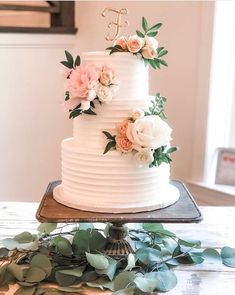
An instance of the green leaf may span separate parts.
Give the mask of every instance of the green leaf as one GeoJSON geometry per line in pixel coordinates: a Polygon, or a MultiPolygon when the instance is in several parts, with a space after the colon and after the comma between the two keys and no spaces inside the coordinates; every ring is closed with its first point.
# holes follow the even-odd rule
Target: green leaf
{"type": "Polygon", "coordinates": [[[9,238],[5,239],[3,239],[2,242],[3,246],[9,250],[13,250],[17,248],[18,244],[18,242],[13,239],[9,238]]]}
{"type": "Polygon", "coordinates": [[[110,141],[106,146],[104,151],[103,154],[106,154],[108,151],[116,146],[116,141],[110,141]]]}
{"type": "Polygon", "coordinates": [[[221,259],[221,257],[219,253],[216,249],[210,248],[205,249],[202,253],[202,256],[203,258],[212,262],[219,262],[223,261],[221,259]]]}
{"type": "Polygon", "coordinates": [[[39,282],[43,281],[46,277],[47,274],[40,268],[36,267],[31,267],[27,270],[26,275],[26,279],[25,277],[26,282],[32,283],[39,282]]]}
{"type": "Polygon", "coordinates": [[[110,257],[107,257],[109,265],[108,266],[106,269],[101,269],[103,270],[96,269],[96,271],[98,274],[102,274],[107,275],[110,280],[112,281],[116,272],[117,268],[118,261],[117,261],[114,259],[110,257]]]}
{"type": "Polygon", "coordinates": [[[74,62],[73,59],[72,55],[66,50],[65,51],[66,58],[68,62],[68,63],[73,65],[74,62]]]}
{"type": "Polygon", "coordinates": [[[138,37],[143,38],[144,38],[144,34],[138,30],[136,30],[136,33],[138,37]]]}
{"type": "Polygon", "coordinates": [[[148,30],[148,24],[146,19],[144,18],[146,17],[142,17],[142,27],[145,32],[149,31],[148,30]]]}
{"type": "Polygon", "coordinates": [[[156,31],[152,32],[148,32],[147,35],[149,37],[154,37],[159,33],[156,31]]]}
{"type": "Polygon", "coordinates": [[[76,277],[80,277],[82,276],[85,269],[85,266],[80,266],[82,267],[79,267],[71,269],[67,269],[59,270],[58,272],[61,274],[72,276],[76,277]]]}
{"type": "Polygon", "coordinates": [[[56,247],[56,251],[60,253],[62,255],[67,256],[71,256],[73,254],[72,247],[71,243],[65,238],[60,236],[56,236],[52,241],[52,242],[55,246],[56,247]]]}
{"type": "Polygon", "coordinates": [[[140,248],[136,251],[135,255],[137,260],[138,260],[145,264],[145,265],[152,266],[157,263],[159,263],[161,262],[163,257],[162,256],[161,251],[158,250],[153,248],[147,247],[143,247],[145,248],[140,248]]]}
{"type": "Polygon", "coordinates": [[[16,295],[33,295],[36,289],[37,288],[33,286],[31,287],[21,287],[13,294],[16,295]]]}
{"type": "Polygon", "coordinates": [[[76,281],[77,278],[75,276],[71,275],[69,275],[61,273],[61,271],[57,271],[55,274],[55,276],[57,283],[61,286],[69,286],[73,285],[76,281]]]}
{"type": "Polygon", "coordinates": [[[86,285],[93,288],[98,288],[102,290],[103,291],[104,289],[108,289],[112,291],[114,291],[114,282],[110,282],[107,278],[100,277],[102,278],[99,278],[90,282],[86,282],[86,285]]]}
{"type": "Polygon", "coordinates": [[[156,24],[148,29],[150,30],[148,31],[157,31],[162,25],[162,23],[157,23],[159,24],[156,24]]]}
{"type": "Polygon", "coordinates": [[[169,52],[167,50],[163,50],[158,54],[158,58],[159,58],[167,54],[169,52]]]}
{"type": "Polygon", "coordinates": [[[86,257],[89,264],[96,269],[100,270],[105,269],[107,269],[109,265],[109,261],[108,260],[105,256],[100,254],[96,254],[86,253],[86,257]]]}
{"type": "Polygon", "coordinates": [[[7,270],[8,271],[19,281],[23,281],[23,270],[22,266],[20,266],[17,264],[13,262],[9,264],[8,263],[7,270]]]}
{"type": "Polygon", "coordinates": [[[32,267],[36,267],[40,268],[48,275],[50,275],[52,267],[50,260],[46,255],[39,253],[34,256],[30,262],[30,266],[32,267]]]}
{"type": "Polygon", "coordinates": [[[8,256],[9,250],[6,248],[0,248],[0,258],[8,256]]]}
{"type": "Polygon", "coordinates": [[[131,269],[135,267],[135,257],[131,252],[128,256],[127,261],[127,265],[124,270],[125,271],[131,270],[131,269]]]}
{"type": "Polygon", "coordinates": [[[133,282],[136,276],[135,272],[131,271],[125,271],[123,272],[122,272],[115,277],[114,284],[114,290],[117,291],[123,289],[125,289],[129,284],[133,282]]]}
{"type": "Polygon", "coordinates": [[[42,223],[38,226],[37,230],[41,233],[45,234],[49,234],[54,231],[57,227],[57,223],[42,223]]]}
{"type": "Polygon", "coordinates": [[[112,293],[112,295],[134,295],[135,293],[135,292],[134,288],[124,288],[126,289],[122,289],[112,293]]]}
{"type": "Polygon", "coordinates": [[[79,109],[78,109],[71,111],[71,112],[69,116],[70,120],[72,118],[73,119],[78,116],[82,114],[82,111],[79,109]]]}
{"type": "Polygon", "coordinates": [[[235,250],[234,248],[226,247],[228,246],[221,248],[221,256],[223,264],[229,267],[235,268],[235,250]]]}
{"type": "Polygon", "coordinates": [[[80,223],[79,226],[80,231],[81,230],[94,229],[94,227],[93,223],[80,223]]]}
{"type": "Polygon", "coordinates": [[[174,152],[178,150],[177,147],[171,147],[165,152],[169,154],[174,152]]]}
{"type": "Polygon", "coordinates": [[[102,132],[106,137],[106,138],[110,140],[114,140],[115,138],[115,136],[112,136],[109,132],[105,131],[102,131],[102,132]]]}
{"type": "Polygon", "coordinates": [[[32,234],[28,232],[23,232],[19,234],[14,237],[14,240],[20,243],[29,243],[34,241],[34,238],[32,234]]]}
{"type": "Polygon", "coordinates": [[[162,230],[163,229],[163,225],[159,223],[144,223],[143,225],[143,229],[148,232],[158,232],[158,230],[162,230]]]}
{"type": "Polygon", "coordinates": [[[197,240],[191,240],[189,241],[188,239],[188,241],[180,239],[179,238],[178,242],[180,245],[188,247],[200,248],[201,244],[201,241],[197,240]]]}
{"type": "Polygon", "coordinates": [[[76,66],[80,66],[81,62],[81,60],[80,56],[77,56],[75,60],[74,66],[75,65],[76,66]]]}
{"type": "Polygon", "coordinates": [[[163,65],[167,67],[168,67],[168,65],[166,61],[161,59],[158,61],[163,65]]]}
{"type": "Polygon", "coordinates": [[[144,277],[141,277],[139,276],[135,278],[134,282],[139,289],[144,292],[153,292],[156,287],[156,281],[157,280],[148,278],[144,277]]]}
{"type": "Polygon", "coordinates": [[[85,254],[85,252],[89,252],[100,251],[104,248],[107,242],[106,238],[99,232],[96,230],[90,229],[86,229],[88,230],[78,230],[73,238],[72,247],[75,254],[85,254]]]}
{"type": "Polygon", "coordinates": [[[157,68],[157,64],[155,60],[154,59],[150,59],[149,62],[149,63],[155,70],[157,68]]]}
{"type": "Polygon", "coordinates": [[[177,278],[175,274],[171,271],[170,270],[166,271],[162,271],[154,272],[146,274],[145,278],[146,277],[148,278],[155,279],[156,281],[156,289],[159,291],[163,292],[167,292],[174,288],[177,284],[177,278]]]}
{"type": "Polygon", "coordinates": [[[96,115],[96,113],[90,108],[87,110],[83,111],[83,113],[91,115],[96,115]]]}
{"type": "Polygon", "coordinates": [[[61,61],[61,64],[70,69],[74,68],[72,67],[74,66],[66,61],[61,61]]]}

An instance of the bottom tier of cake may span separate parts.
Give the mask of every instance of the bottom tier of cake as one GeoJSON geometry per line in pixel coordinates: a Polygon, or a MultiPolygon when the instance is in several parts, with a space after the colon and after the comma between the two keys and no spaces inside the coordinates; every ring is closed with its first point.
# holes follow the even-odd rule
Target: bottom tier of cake
{"type": "Polygon", "coordinates": [[[123,154],[120,158],[120,153],[116,151],[111,151],[104,156],[101,152],[87,151],[83,151],[77,147],[76,142],[73,138],[62,141],[62,184],[58,186],[54,189],[54,197],[56,201],[70,207],[87,211],[102,212],[110,212],[117,213],[149,211],[166,207],[176,202],[179,197],[179,193],[178,189],[169,183],[170,169],[169,164],[163,164],[158,167],[150,168],[136,168],[131,154],[123,154]]]}

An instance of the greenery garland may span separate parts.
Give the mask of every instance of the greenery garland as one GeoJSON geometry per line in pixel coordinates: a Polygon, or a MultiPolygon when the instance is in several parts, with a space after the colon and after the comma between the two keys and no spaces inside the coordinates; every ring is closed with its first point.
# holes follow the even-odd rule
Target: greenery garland
{"type": "Polygon", "coordinates": [[[156,291],[167,292],[176,286],[177,278],[174,272],[174,268],[181,264],[188,265],[201,264],[206,258],[230,267],[235,267],[235,249],[228,247],[223,247],[220,252],[212,248],[202,249],[200,241],[187,241],[179,238],[172,232],[166,229],[160,224],[136,224],[129,227],[129,241],[136,252],[125,257],[115,259],[102,253],[109,240],[109,230],[110,224],[106,224],[102,229],[95,228],[93,224],[86,223],[74,224],[43,223],[39,225],[37,234],[32,234],[28,232],[24,232],[11,239],[6,239],[2,241],[3,246],[0,250],[0,291],[8,291],[9,285],[17,283],[21,287],[13,294],[18,295],[82,294],[83,288],[87,286],[104,290],[111,290],[113,295],[130,295],[151,294],[156,291]],[[45,283],[53,283],[59,287],[47,289],[45,283]]]}

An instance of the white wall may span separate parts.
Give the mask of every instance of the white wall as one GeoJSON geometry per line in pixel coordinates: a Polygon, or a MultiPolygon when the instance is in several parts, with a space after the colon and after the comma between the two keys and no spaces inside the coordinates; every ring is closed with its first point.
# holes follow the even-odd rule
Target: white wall
{"type": "Polygon", "coordinates": [[[11,34],[0,34],[0,91],[1,95],[0,116],[0,200],[5,200],[12,201],[16,200],[33,201],[40,200],[50,180],[60,179],[60,143],[63,138],[71,134],[71,127],[66,115],[62,111],[61,104],[63,97],[63,81],[59,74],[59,62],[63,57],[64,48],[72,48],[74,41],[74,37],[68,36],[46,35],[11,34]]]}
{"type": "MultiPolygon", "coordinates": [[[[63,36],[15,34],[0,34],[0,90],[1,96],[0,119],[0,200],[12,200],[39,201],[49,181],[60,178],[60,143],[63,138],[70,136],[72,132],[71,123],[60,107],[60,101],[63,97],[63,87],[62,82],[58,74],[59,62],[63,56],[64,49],[68,49],[74,53],[85,51],[102,50],[109,45],[104,39],[108,20],[101,17],[100,12],[105,7],[110,6],[110,2],[96,1],[78,1],[76,5],[76,20],[79,31],[77,36],[63,36]],[[76,50],[72,47],[76,44],[76,50]]],[[[170,123],[174,130],[174,144],[180,146],[180,151],[175,154],[172,169],[172,178],[179,179],[185,181],[191,177],[195,123],[195,109],[198,104],[198,73],[200,69],[199,58],[201,34],[201,24],[204,3],[200,2],[142,1],[128,1],[116,2],[112,1],[112,7],[118,8],[127,7],[129,11],[130,28],[123,30],[123,34],[134,33],[136,29],[141,27],[141,18],[144,14],[150,23],[161,22],[165,25],[160,29],[159,39],[160,45],[164,45],[169,51],[167,58],[170,67],[157,71],[151,71],[150,82],[150,93],[160,92],[168,97],[167,114],[170,123]]],[[[213,9],[213,3],[208,1],[207,6],[210,14],[213,9]]],[[[208,87],[209,75],[203,79],[204,87],[208,87]]],[[[206,104],[208,99],[205,92],[200,99],[206,104]]],[[[203,67],[208,71],[209,61],[205,60],[203,67]]],[[[203,134],[203,124],[199,125],[198,132],[203,134]]],[[[211,31],[207,30],[208,38],[211,39],[211,31]]]]}

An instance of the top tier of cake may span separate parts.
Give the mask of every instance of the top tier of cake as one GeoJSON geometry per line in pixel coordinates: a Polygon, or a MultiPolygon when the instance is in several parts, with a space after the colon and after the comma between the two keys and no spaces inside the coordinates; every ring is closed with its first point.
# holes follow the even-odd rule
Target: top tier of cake
{"type": "Polygon", "coordinates": [[[82,59],[85,64],[93,64],[97,66],[103,66],[105,65],[113,69],[119,81],[119,89],[115,98],[119,100],[142,99],[148,97],[148,67],[145,66],[143,60],[138,58],[136,55],[133,55],[128,52],[117,53],[110,55],[109,52],[88,52],[83,54],[83,58],[82,59]]]}

